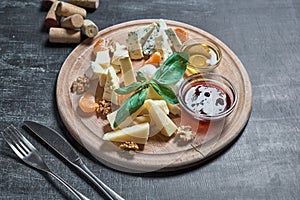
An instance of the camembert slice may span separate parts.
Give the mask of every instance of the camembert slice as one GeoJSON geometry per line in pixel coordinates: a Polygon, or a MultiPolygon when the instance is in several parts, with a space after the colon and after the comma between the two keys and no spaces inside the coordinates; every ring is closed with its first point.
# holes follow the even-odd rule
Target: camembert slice
{"type": "Polygon", "coordinates": [[[112,141],[117,142],[132,142],[140,144],[146,144],[149,134],[149,123],[141,123],[143,124],[138,124],[133,126],[124,128],[119,130],[114,131],[104,134],[103,139],[104,140],[112,141]]]}

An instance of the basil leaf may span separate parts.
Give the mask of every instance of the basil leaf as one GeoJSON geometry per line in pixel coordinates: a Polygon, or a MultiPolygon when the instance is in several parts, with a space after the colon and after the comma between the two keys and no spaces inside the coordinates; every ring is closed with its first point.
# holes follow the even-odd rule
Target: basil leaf
{"type": "Polygon", "coordinates": [[[123,94],[121,95],[128,94],[137,90],[142,84],[141,82],[134,82],[129,85],[121,88],[117,88],[113,90],[118,94],[123,94]]]}
{"type": "Polygon", "coordinates": [[[121,124],[124,120],[139,109],[144,103],[144,102],[146,99],[148,88],[145,88],[140,90],[135,93],[130,97],[126,99],[118,110],[116,116],[115,120],[113,124],[114,128],[115,128],[121,124]]]}
{"type": "Polygon", "coordinates": [[[171,88],[165,85],[160,84],[153,81],[150,84],[156,92],[168,102],[172,104],[176,104],[180,102],[178,100],[176,96],[176,95],[171,88]]]}
{"type": "Polygon", "coordinates": [[[143,73],[139,71],[137,71],[137,75],[140,81],[144,82],[147,81],[147,80],[143,73]]]}
{"type": "Polygon", "coordinates": [[[173,53],[155,73],[153,79],[157,81],[158,83],[167,85],[168,84],[176,83],[177,82],[181,79],[184,74],[186,70],[186,67],[188,63],[188,54],[187,54],[183,52],[178,52],[180,53],[173,53]]]}

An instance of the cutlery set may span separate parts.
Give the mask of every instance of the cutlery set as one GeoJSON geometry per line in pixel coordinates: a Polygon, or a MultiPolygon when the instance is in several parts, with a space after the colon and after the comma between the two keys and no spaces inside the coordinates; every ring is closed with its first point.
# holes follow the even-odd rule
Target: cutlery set
{"type": "MultiPolygon", "coordinates": [[[[62,158],[73,166],[84,175],[104,194],[107,199],[114,200],[125,200],[110,188],[93,174],[84,163],[75,150],[59,133],[54,130],[47,127],[38,123],[31,121],[25,121],[24,125],[51,148],[62,157],[62,158]]],[[[51,171],[45,163],[37,150],[20,132],[17,128],[12,125],[8,126],[10,127],[5,128],[3,132],[1,132],[3,137],[8,144],[18,157],[30,166],[34,168],[44,172],[54,177],[73,193],[78,199],[85,200],[89,199],[71,186],[61,178],[51,171]]]]}

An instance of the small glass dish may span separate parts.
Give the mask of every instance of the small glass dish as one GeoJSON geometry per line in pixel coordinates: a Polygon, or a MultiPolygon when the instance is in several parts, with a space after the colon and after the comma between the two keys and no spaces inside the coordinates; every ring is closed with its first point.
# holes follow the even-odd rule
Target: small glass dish
{"type": "Polygon", "coordinates": [[[184,79],[179,88],[179,101],[180,105],[184,112],[188,113],[192,118],[203,121],[208,120],[213,120],[222,119],[229,115],[233,110],[237,102],[238,96],[235,88],[231,82],[226,78],[221,75],[215,73],[209,72],[205,72],[201,73],[198,73],[191,75],[184,79]]]}
{"type": "Polygon", "coordinates": [[[187,70],[188,74],[194,74],[200,72],[204,72],[211,71],[217,67],[219,65],[222,58],[222,53],[219,47],[216,43],[209,39],[203,38],[192,38],[183,43],[182,47],[181,47],[180,51],[183,52],[187,53],[189,56],[189,63],[187,67],[187,70]]]}

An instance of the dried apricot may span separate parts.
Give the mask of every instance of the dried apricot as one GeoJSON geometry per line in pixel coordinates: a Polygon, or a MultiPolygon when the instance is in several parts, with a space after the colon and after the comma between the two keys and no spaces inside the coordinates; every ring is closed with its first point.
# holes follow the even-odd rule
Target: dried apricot
{"type": "Polygon", "coordinates": [[[185,29],[178,27],[177,26],[174,30],[177,36],[180,40],[182,43],[188,40],[189,36],[188,37],[188,33],[185,29]]]}
{"type": "Polygon", "coordinates": [[[94,112],[99,106],[95,101],[95,96],[91,94],[85,94],[82,96],[81,97],[79,101],[79,106],[83,112],[88,113],[94,112]]]}
{"type": "Polygon", "coordinates": [[[148,64],[159,65],[160,62],[162,57],[161,56],[160,52],[154,52],[150,57],[148,60],[146,60],[144,64],[148,64]]]}

